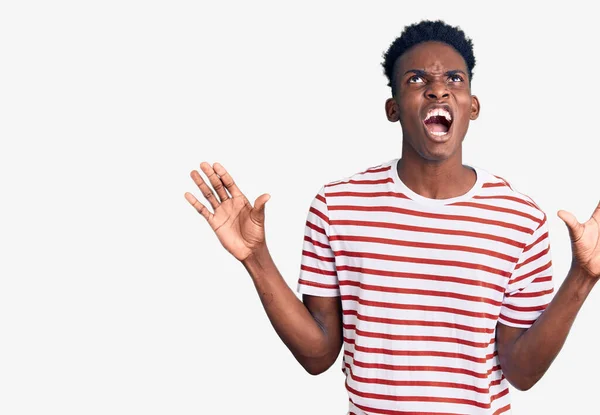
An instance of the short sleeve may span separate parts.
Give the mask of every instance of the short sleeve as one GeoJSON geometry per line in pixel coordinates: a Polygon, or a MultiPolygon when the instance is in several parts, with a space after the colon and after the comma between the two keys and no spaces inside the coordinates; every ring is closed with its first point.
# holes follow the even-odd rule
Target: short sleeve
{"type": "Polygon", "coordinates": [[[506,325],[519,328],[529,328],[545,309],[552,298],[554,289],[553,284],[553,271],[548,230],[546,216],[544,221],[530,237],[528,243],[524,248],[507,286],[499,318],[500,322],[506,325]]]}
{"type": "Polygon", "coordinates": [[[302,294],[325,297],[334,297],[340,294],[334,255],[329,242],[329,214],[326,201],[324,187],[322,187],[312,202],[307,217],[305,228],[300,272],[297,291],[302,294]]]}

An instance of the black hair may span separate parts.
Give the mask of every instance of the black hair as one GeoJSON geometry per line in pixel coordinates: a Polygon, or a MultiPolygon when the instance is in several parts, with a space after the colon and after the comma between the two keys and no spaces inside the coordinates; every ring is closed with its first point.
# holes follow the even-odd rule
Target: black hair
{"type": "Polygon", "coordinates": [[[406,26],[400,36],[395,39],[383,55],[384,59],[382,63],[385,75],[388,79],[388,86],[391,86],[393,96],[396,90],[394,72],[395,64],[399,57],[412,47],[423,42],[434,41],[446,43],[454,48],[464,59],[468,70],[469,82],[472,80],[475,63],[472,40],[466,36],[464,32],[458,27],[451,26],[440,20],[434,21],[425,20],[418,23],[406,26]]]}

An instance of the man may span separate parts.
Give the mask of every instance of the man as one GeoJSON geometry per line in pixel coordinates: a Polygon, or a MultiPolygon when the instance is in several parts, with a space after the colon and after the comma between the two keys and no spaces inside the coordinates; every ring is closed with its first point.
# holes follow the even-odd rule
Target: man
{"type": "Polygon", "coordinates": [[[569,228],[573,251],[572,268],[554,297],[547,218],[531,199],[513,190],[506,181],[483,170],[462,164],[462,144],[471,120],[477,119],[481,104],[470,88],[475,60],[471,42],[460,29],[438,22],[424,21],[407,27],[385,53],[383,65],[393,94],[384,107],[389,121],[400,123],[403,135],[402,157],[370,168],[346,179],[324,185],[313,201],[308,216],[298,291],[303,294],[301,302],[280,275],[265,244],[264,211],[269,194],[262,195],[251,205],[222,165],[200,164],[214,189],[216,196],[196,170],[190,174],[212,207],[212,213],[188,192],[185,197],[208,221],[223,246],[248,269],[272,325],[301,365],[311,374],[321,374],[335,362],[342,346],[350,414],[498,414],[510,412],[509,383],[521,390],[528,390],[542,377],[561,348],[578,311],[600,276],[600,204],[589,221],[581,225],[569,212],[558,212],[569,228]]]}

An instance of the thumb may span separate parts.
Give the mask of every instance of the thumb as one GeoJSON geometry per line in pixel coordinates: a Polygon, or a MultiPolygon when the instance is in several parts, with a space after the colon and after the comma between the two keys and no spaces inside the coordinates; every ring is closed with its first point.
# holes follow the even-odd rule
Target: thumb
{"type": "Polygon", "coordinates": [[[569,212],[561,209],[558,213],[559,218],[564,221],[568,228],[571,239],[574,242],[578,241],[581,237],[583,233],[583,226],[576,218],[573,214],[569,212]]]}
{"type": "Polygon", "coordinates": [[[254,219],[258,220],[262,222],[264,219],[264,214],[266,202],[270,199],[270,195],[268,194],[263,194],[256,199],[254,203],[254,208],[252,212],[254,219]]]}
{"type": "Polygon", "coordinates": [[[270,199],[270,195],[268,194],[263,194],[257,198],[254,204],[254,208],[259,211],[264,211],[265,206],[266,202],[270,199]]]}

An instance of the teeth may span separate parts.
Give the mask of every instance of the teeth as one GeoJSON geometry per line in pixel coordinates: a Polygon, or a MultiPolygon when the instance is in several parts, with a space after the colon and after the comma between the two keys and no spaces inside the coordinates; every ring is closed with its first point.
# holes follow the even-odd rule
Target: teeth
{"type": "Polygon", "coordinates": [[[451,114],[446,110],[441,108],[437,108],[429,111],[427,114],[426,120],[434,116],[444,116],[449,123],[452,119],[451,114]]]}
{"type": "Polygon", "coordinates": [[[447,132],[430,132],[432,135],[437,136],[443,136],[447,134],[447,132]]]}

